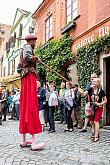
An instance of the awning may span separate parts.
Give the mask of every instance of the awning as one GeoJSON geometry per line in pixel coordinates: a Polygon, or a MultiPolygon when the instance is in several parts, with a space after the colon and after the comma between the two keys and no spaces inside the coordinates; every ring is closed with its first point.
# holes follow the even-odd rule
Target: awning
{"type": "Polygon", "coordinates": [[[14,74],[16,75],[9,75],[5,77],[1,77],[0,80],[1,85],[3,82],[3,84],[7,84],[13,81],[20,79],[20,75],[18,74],[14,74]]]}

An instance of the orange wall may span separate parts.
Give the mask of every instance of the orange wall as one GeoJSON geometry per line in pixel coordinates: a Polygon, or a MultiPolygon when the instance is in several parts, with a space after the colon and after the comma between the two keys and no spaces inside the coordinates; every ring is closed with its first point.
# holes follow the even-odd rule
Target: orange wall
{"type": "MultiPolygon", "coordinates": [[[[75,19],[76,23],[76,28],[72,30],[69,32],[72,37],[75,38],[92,27],[93,27],[101,21],[106,18],[110,16],[110,0],[78,0],[78,17],[75,19]]],[[[61,36],[61,30],[66,24],[66,0],[45,0],[45,2],[40,6],[40,10],[34,14],[34,18],[36,19],[38,26],[38,30],[36,33],[36,34],[38,38],[37,44],[41,42],[44,43],[45,43],[45,21],[48,17],[48,16],[52,14],[53,16],[53,34],[54,38],[57,38],[61,36]]]]}

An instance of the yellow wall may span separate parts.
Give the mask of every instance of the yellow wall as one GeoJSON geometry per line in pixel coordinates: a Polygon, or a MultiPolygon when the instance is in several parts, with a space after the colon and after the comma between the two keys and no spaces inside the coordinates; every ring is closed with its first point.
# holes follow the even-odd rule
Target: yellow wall
{"type": "Polygon", "coordinates": [[[14,81],[8,83],[7,85],[7,89],[10,90],[12,85],[16,88],[21,88],[21,80],[19,78],[18,80],[14,80],[14,81]]]}

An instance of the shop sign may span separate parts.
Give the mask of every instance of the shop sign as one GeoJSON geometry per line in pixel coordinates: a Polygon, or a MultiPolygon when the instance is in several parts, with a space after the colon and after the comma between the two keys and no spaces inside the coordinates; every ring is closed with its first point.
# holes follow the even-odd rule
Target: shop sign
{"type": "Polygon", "coordinates": [[[105,27],[100,27],[96,33],[94,33],[96,34],[92,33],[85,38],[84,39],[80,39],[80,40],[77,44],[73,45],[73,51],[74,51],[81,47],[85,46],[90,43],[96,40],[96,38],[100,37],[104,37],[104,36],[109,34],[110,28],[109,26],[105,27]]]}

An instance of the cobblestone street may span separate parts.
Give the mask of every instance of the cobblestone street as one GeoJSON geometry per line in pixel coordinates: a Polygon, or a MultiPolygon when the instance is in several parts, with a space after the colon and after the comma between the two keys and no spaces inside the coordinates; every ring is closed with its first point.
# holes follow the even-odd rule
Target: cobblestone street
{"type": "Polygon", "coordinates": [[[92,142],[90,138],[91,134],[89,130],[88,133],[79,133],[79,130],[77,129],[76,128],[74,132],[69,132],[63,133],[64,125],[60,125],[56,124],[56,132],[52,134],[48,134],[47,130],[41,134],[36,136],[36,138],[38,142],[45,141],[46,145],[44,149],[39,151],[31,151],[30,147],[21,149],[19,145],[21,140],[21,136],[18,132],[18,121],[6,121],[8,122],[4,122],[2,126],[0,126],[0,165],[20,165],[18,164],[25,165],[51,165],[49,164],[57,165],[89,165],[87,164],[95,165],[109,165],[110,163],[110,131],[105,130],[101,130],[101,137],[99,142],[95,143],[92,142]]]}

